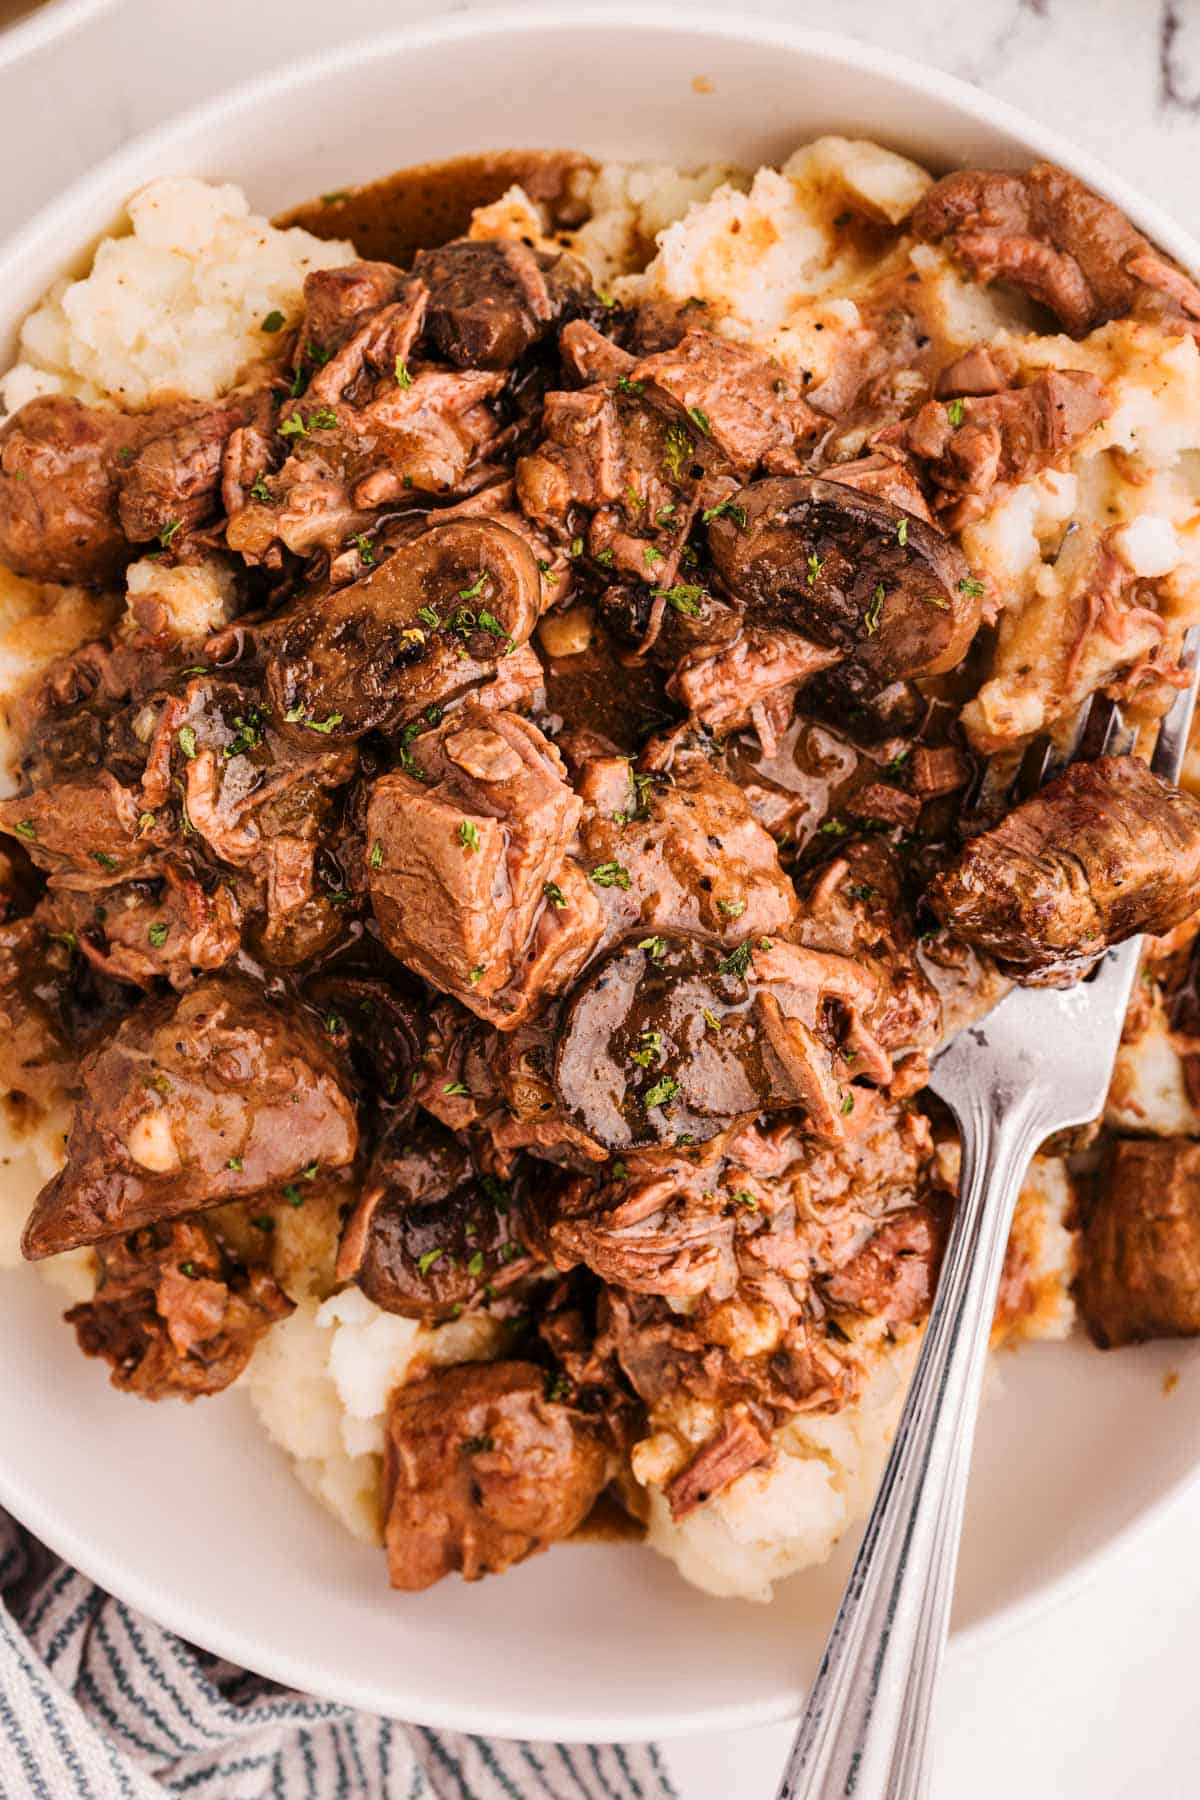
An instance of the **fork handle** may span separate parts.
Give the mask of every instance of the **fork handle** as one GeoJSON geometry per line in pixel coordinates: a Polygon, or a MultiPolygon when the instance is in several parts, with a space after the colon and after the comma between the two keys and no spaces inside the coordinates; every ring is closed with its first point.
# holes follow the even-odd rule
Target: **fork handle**
{"type": "Polygon", "coordinates": [[[959,1202],[919,1359],[874,1506],[778,1791],[780,1800],[916,1800],[927,1791],[927,1748],[934,1692],[948,1625],[974,1432],[993,1316],[1017,1194],[1041,1135],[1035,1097],[1007,1094],[961,1119],[963,1152],[959,1202]]]}

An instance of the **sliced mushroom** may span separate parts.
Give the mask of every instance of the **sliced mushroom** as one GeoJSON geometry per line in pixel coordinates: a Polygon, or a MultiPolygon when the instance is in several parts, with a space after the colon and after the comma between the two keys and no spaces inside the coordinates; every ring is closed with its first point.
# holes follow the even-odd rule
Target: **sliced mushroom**
{"type": "Polygon", "coordinates": [[[932,527],[884,498],[818,478],[776,478],[749,484],[709,526],[709,545],[720,576],[755,623],[783,626],[817,642],[841,649],[870,686],[881,687],[897,679],[943,671],[958,664],[978,629],[980,610],[977,588],[957,548],[932,527]]]}
{"type": "Polygon", "coordinates": [[[426,332],[439,352],[459,367],[495,370],[510,367],[571,310],[577,310],[592,296],[591,281],[581,263],[566,255],[552,256],[517,240],[462,238],[416,256],[412,271],[430,290],[426,332]]]}
{"type": "Polygon", "coordinates": [[[477,1174],[465,1149],[449,1131],[431,1120],[412,1126],[400,1123],[377,1147],[361,1198],[347,1221],[339,1250],[337,1278],[356,1281],[371,1300],[386,1311],[424,1320],[445,1319],[476,1303],[529,1265],[525,1252],[511,1234],[509,1203],[499,1184],[477,1174]]]}
{"type": "Polygon", "coordinates": [[[729,951],[681,933],[626,940],[576,989],[565,1011],[556,1054],[554,1085],[567,1119],[611,1152],[653,1144],[706,1141],[738,1119],[781,1108],[803,1107],[814,1132],[840,1138],[854,1103],[847,1084],[852,1076],[885,1083],[891,1077],[891,1061],[862,1021],[878,995],[875,977],[849,959],[763,938],[729,951]]]}
{"type": "Polygon", "coordinates": [[[492,521],[466,518],[436,527],[401,548],[364,578],[338,591],[313,596],[285,621],[268,664],[267,685],[276,721],[310,741],[314,729],[335,741],[355,739],[371,729],[391,730],[416,717],[427,705],[444,703],[493,677],[496,663],[527,640],[537,619],[540,599],[539,571],[531,548],[518,534],[492,521]]]}

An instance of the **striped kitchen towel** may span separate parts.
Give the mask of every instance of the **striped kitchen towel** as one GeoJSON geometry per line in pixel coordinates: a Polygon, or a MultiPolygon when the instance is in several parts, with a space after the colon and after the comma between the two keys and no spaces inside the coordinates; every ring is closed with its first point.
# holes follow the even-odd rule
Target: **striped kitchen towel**
{"type": "Polygon", "coordinates": [[[398,1724],[286,1689],[195,1648],[133,1611],[56,1558],[5,1514],[0,1513],[0,1795],[5,1800],[162,1800],[169,1795],[193,1795],[214,1800],[677,1800],[655,1746],[572,1746],[487,1740],[398,1724]]]}

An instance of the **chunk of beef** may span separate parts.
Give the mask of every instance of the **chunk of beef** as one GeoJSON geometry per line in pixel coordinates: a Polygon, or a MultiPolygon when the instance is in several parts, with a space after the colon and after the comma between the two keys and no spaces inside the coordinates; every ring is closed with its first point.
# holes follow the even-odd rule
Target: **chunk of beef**
{"type": "Polygon", "coordinates": [[[892,1063],[862,1021],[877,999],[877,980],[850,960],[766,939],[747,941],[727,955],[696,937],[654,935],[628,941],[598,965],[574,990],[564,1011],[553,1080],[566,1117],[611,1151],[680,1140],[703,1142],[740,1120],[765,1111],[803,1107],[811,1130],[836,1139],[855,1101],[846,1084],[852,1076],[888,1082],[892,1063]]]}
{"type": "Polygon", "coordinates": [[[986,281],[1001,280],[1014,284],[1053,312],[1070,335],[1079,337],[1106,321],[1138,310],[1176,319],[1184,330],[1200,315],[1200,293],[1183,272],[1160,256],[1117,207],[1095,194],[1074,176],[1052,164],[1038,163],[1026,173],[960,170],[935,183],[922,198],[911,219],[914,232],[925,241],[946,241],[970,272],[986,281]]]}
{"type": "Polygon", "coordinates": [[[280,618],[267,668],[267,689],[276,717],[300,736],[316,729],[334,742],[354,739],[373,729],[392,730],[418,717],[426,708],[456,699],[495,675],[502,660],[529,638],[542,606],[539,569],[524,538],[491,520],[465,518],[434,527],[387,558],[351,586],[305,598],[294,611],[280,618]]]}
{"type": "Polygon", "coordinates": [[[313,270],[306,276],[303,291],[303,314],[297,334],[296,363],[316,350],[327,363],[368,319],[399,298],[408,285],[408,277],[391,263],[364,260],[329,269],[313,270]]]}
{"type": "Polygon", "coordinates": [[[57,923],[40,912],[0,923],[0,1091],[5,1092],[10,1113],[30,1106],[35,1114],[45,1111],[75,1084],[76,1059],[68,1005],[68,993],[72,972],[72,947],[68,936],[56,929],[57,923]]]}
{"type": "Polygon", "coordinates": [[[68,1141],[66,1167],[41,1191],[25,1230],[22,1249],[35,1259],[290,1181],[306,1165],[335,1170],[352,1162],[358,1142],[354,1109],[326,1045],[303,1016],[269,1000],[243,976],[205,977],[182,995],[146,1000],[82,1061],[82,1094],[68,1141]]]}
{"type": "Polygon", "coordinates": [[[882,434],[881,440],[896,443],[921,460],[936,491],[934,505],[948,524],[957,529],[991,505],[997,486],[1017,481],[1066,456],[1097,422],[1109,416],[1112,406],[1098,377],[1082,371],[1051,370],[1023,387],[949,403],[930,401],[912,418],[882,434]]]}
{"type": "Polygon", "coordinates": [[[559,335],[559,355],[566,368],[582,386],[600,382],[616,382],[621,376],[628,377],[636,362],[636,357],[583,319],[576,319],[565,325],[559,335]]]}
{"type": "Polygon", "coordinates": [[[236,430],[268,430],[273,416],[274,396],[262,385],[221,405],[197,403],[162,410],[157,430],[148,416],[141,429],[141,446],[120,472],[119,516],[122,531],[131,544],[141,544],[156,539],[175,550],[191,531],[214,520],[220,506],[222,462],[228,442],[236,430]]]}
{"type": "Polygon", "coordinates": [[[584,765],[577,787],[588,809],[580,840],[583,866],[594,873],[611,939],[635,929],[688,932],[732,946],[746,938],[786,930],[796,913],[794,892],[782,869],[774,839],[756,822],[740,789],[716,770],[702,752],[686,751],[675,756],[669,773],[643,773],[624,759],[598,758],[584,765]]]}
{"type": "Polygon", "coordinates": [[[31,793],[0,802],[0,829],[18,837],[36,864],[47,872],[53,886],[87,892],[156,873],[161,855],[162,840],[159,831],[145,828],[143,798],[137,789],[123,786],[109,770],[101,769],[78,779],[56,781],[31,793]]]}
{"type": "Polygon", "coordinates": [[[777,365],[705,330],[691,330],[674,347],[642,358],[632,370],[632,381],[649,385],[675,403],[705,437],[709,439],[743,478],[761,466],[778,475],[799,473],[798,447],[819,433],[827,423],[809,407],[777,365]]]}
{"type": "Polygon", "coordinates": [[[771,1454],[770,1441],[753,1418],[745,1402],[738,1402],[725,1414],[719,1427],[679,1473],[674,1476],[665,1490],[673,1521],[677,1522],[710,1500],[749,1470],[764,1463],[771,1454]]]}
{"type": "Polygon", "coordinates": [[[162,881],[136,883],[103,890],[103,905],[97,906],[94,896],[67,891],[55,895],[51,908],[56,926],[77,941],[79,951],[93,966],[115,980],[148,989],[163,976],[179,989],[189,984],[194,971],[219,969],[235,957],[241,946],[242,913],[236,896],[226,884],[204,885],[172,862],[165,865],[162,881]]]}
{"type": "Polygon", "coordinates": [[[1103,1349],[1157,1338],[1200,1335],[1200,1144],[1184,1139],[1118,1139],[1113,1145],[1081,1237],[1076,1297],[1090,1336],[1103,1349]]]}
{"type": "Polygon", "coordinates": [[[959,663],[978,628],[980,614],[978,592],[957,549],[930,526],[879,497],[825,479],[763,480],[741,490],[733,504],[738,512],[714,517],[709,527],[710,548],[720,576],[755,625],[788,629],[849,659],[861,680],[875,691],[898,679],[944,671],[959,663]]]}
{"type": "Polygon", "coordinates": [[[932,882],[927,896],[940,920],[966,942],[995,956],[1003,972],[1033,985],[1065,985],[1082,976],[1106,948],[1142,931],[1163,932],[1182,921],[1200,905],[1200,803],[1157,778],[1137,757],[1104,757],[1093,763],[1076,763],[1006,817],[999,826],[972,839],[955,863],[932,882]]]}
{"type": "Polygon", "coordinates": [[[377,1146],[362,1193],[344,1228],[336,1270],[340,1281],[354,1281],[383,1310],[431,1322],[451,1318],[503,1290],[529,1271],[530,1261],[512,1232],[510,1203],[497,1181],[478,1175],[461,1143],[442,1127],[430,1122],[415,1126],[403,1120],[377,1146]]]}
{"type": "Polygon", "coordinates": [[[98,1283],[95,1297],[67,1312],[84,1354],[103,1357],[112,1365],[111,1385],[151,1400],[179,1397],[189,1400],[223,1390],[242,1373],[265,1330],[292,1312],[293,1303],[265,1269],[239,1266],[226,1253],[217,1237],[198,1220],[180,1219],[113,1238],[97,1247],[98,1283]]]}
{"type": "Polygon", "coordinates": [[[924,1317],[931,1306],[947,1232],[946,1212],[922,1203],[888,1216],[861,1250],[837,1271],[819,1283],[825,1299],[834,1313],[853,1312],[887,1320],[889,1324],[911,1323],[924,1317]]]}
{"type": "Polygon", "coordinates": [[[731,642],[714,647],[702,646],[685,654],[677,663],[668,683],[668,692],[684,706],[694,720],[720,736],[754,724],[767,755],[772,755],[790,716],[797,692],[811,676],[841,661],[840,649],[820,645],[791,631],[746,625],[731,642]]]}
{"type": "Polygon", "coordinates": [[[535,1364],[514,1362],[457,1366],[396,1389],[389,1406],[384,1475],[385,1538],[392,1586],[410,1591],[425,1588],[454,1570],[470,1580],[501,1571],[569,1535],[584,1520],[606,1480],[606,1455],[600,1438],[582,1416],[546,1398],[546,1375],[535,1364]]]}
{"type": "Polygon", "coordinates": [[[586,883],[568,876],[564,862],[583,807],[568,785],[556,749],[536,728],[516,715],[467,705],[411,746],[415,772],[383,776],[372,789],[367,825],[369,882],[372,902],[387,948],[427,980],[505,1030],[515,1027],[541,993],[560,991],[574,976],[600,933],[599,908],[586,883]]]}
{"type": "Polygon", "coordinates": [[[591,297],[591,281],[584,266],[573,257],[537,251],[519,240],[463,238],[417,255],[412,273],[428,287],[430,298],[426,331],[439,353],[460,368],[495,370],[509,369],[571,312],[579,310],[591,297]]]}
{"type": "Polygon", "coordinates": [[[927,524],[934,522],[918,479],[914,463],[907,454],[898,454],[892,445],[884,444],[881,433],[876,441],[881,447],[853,461],[827,465],[822,471],[822,478],[877,497],[927,524]]]}
{"type": "Polygon", "coordinates": [[[117,515],[121,463],[132,459],[141,434],[137,419],[120,411],[94,409],[66,396],[48,395],[30,401],[0,427],[0,561],[17,573],[36,580],[101,584],[118,579],[131,554],[117,515]]]}

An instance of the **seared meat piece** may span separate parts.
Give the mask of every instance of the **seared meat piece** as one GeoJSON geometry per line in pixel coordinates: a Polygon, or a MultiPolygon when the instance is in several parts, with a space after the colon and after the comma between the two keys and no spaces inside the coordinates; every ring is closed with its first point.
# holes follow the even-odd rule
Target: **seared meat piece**
{"type": "Polygon", "coordinates": [[[338,1280],[355,1282],[383,1310],[431,1322],[450,1318],[510,1285],[529,1270],[529,1258],[512,1234],[510,1205],[499,1183],[478,1174],[458,1139],[430,1120],[414,1127],[406,1121],[397,1124],[376,1148],[361,1196],[345,1225],[337,1262],[338,1280]]]}
{"type": "Polygon", "coordinates": [[[846,1085],[851,1076],[886,1083],[893,1073],[890,1060],[862,1021],[877,999],[876,979],[849,960],[767,940],[748,940],[723,958],[718,948],[693,937],[652,935],[619,948],[577,985],[565,1006],[555,1065],[555,1088],[567,1118],[612,1152],[681,1139],[702,1143],[741,1118],[772,1110],[803,1107],[811,1130],[834,1139],[842,1135],[855,1098],[846,1085]]]}
{"type": "Polygon", "coordinates": [[[818,1282],[824,1298],[834,1312],[856,1312],[887,1320],[889,1324],[911,1323],[926,1316],[931,1305],[947,1231],[946,1211],[922,1204],[892,1214],[884,1220],[865,1246],[836,1272],[818,1282]]]}
{"type": "Polygon", "coordinates": [[[339,267],[311,271],[305,278],[303,293],[304,311],[297,335],[296,362],[311,360],[316,350],[326,364],[371,316],[400,297],[408,285],[409,278],[393,264],[363,260],[339,267]]]}
{"type": "Polygon", "coordinates": [[[69,1136],[66,1167],[42,1189],[24,1232],[23,1251],[34,1259],[291,1181],[305,1168],[338,1169],[352,1162],[358,1144],[355,1112],[330,1053],[305,1018],[266,999],[260,989],[241,976],[203,978],[182,995],[145,1001],[82,1061],[82,1095],[69,1136]]]}
{"type": "Polygon", "coordinates": [[[1070,335],[1079,337],[1106,321],[1136,311],[1180,321],[1181,329],[1200,316],[1200,292],[1181,270],[1159,255],[1118,208],[1090,191],[1078,179],[1055,165],[1040,162],[1026,173],[960,170],[938,181],[926,192],[912,216],[912,229],[925,241],[946,241],[970,272],[985,280],[1007,280],[1053,311],[1070,335]]]}
{"type": "Polygon", "coordinates": [[[533,1363],[503,1362],[452,1367],[395,1390],[389,1407],[384,1475],[385,1537],[392,1586],[411,1591],[427,1587],[454,1570],[469,1580],[500,1572],[573,1532],[588,1514],[606,1480],[606,1453],[599,1437],[580,1415],[546,1398],[547,1375],[533,1363]]]}
{"type": "Polygon", "coordinates": [[[559,754],[534,726],[514,714],[468,705],[412,744],[413,774],[396,772],[375,782],[367,820],[369,887],[385,943],[391,952],[435,985],[505,1030],[517,1025],[541,993],[559,991],[573,978],[600,934],[599,906],[565,856],[583,807],[566,782],[559,754]]]}
{"type": "Polygon", "coordinates": [[[668,692],[686,708],[693,719],[720,736],[754,723],[766,754],[773,754],[780,729],[786,727],[798,689],[813,675],[841,661],[841,649],[823,646],[790,631],[748,625],[728,644],[691,650],[679,660],[668,683],[668,692]]]}
{"type": "Polygon", "coordinates": [[[754,1421],[745,1402],[738,1402],[725,1414],[719,1427],[684,1468],[667,1484],[666,1495],[673,1520],[677,1522],[711,1499],[750,1469],[763,1463],[771,1453],[770,1440],[754,1421]]]}
{"type": "Polygon", "coordinates": [[[1158,1338],[1200,1335],[1200,1143],[1172,1137],[1168,1139],[1117,1139],[1112,1148],[1082,1235],[1076,1297],[1089,1334],[1102,1349],[1158,1338]]]}
{"type": "Polygon", "coordinates": [[[938,918],[967,943],[996,957],[1002,971],[1032,985],[1065,985],[1082,976],[1107,947],[1143,931],[1161,933],[1182,922],[1200,906],[1200,802],[1160,780],[1135,757],[1104,757],[1093,763],[1075,763],[991,830],[971,840],[954,865],[933,880],[927,896],[938,918]]]}
{"type": "Polygon", "coordinates": [[[729,341],[702,330],[689,330],[677,345],[639,360],[630,374],[634,383],[645,383],[673,401],[743,478],[762,466],[775,473],[799,473],[798,446],[825,429],[827,422],[810,408],[779,367],[729,341]]]}
{"type": "Polygon", "coordinates": [[[636,929],[695,933],[729,945],[787,928],[796,914],[795,894],[779,863],[777,844],[755,820],[740,789],[717,771],[702,752],[677,753],[668,774],[642,773],[623,758],[598,758],[584,765],[577,787],[588,809],[581,836],[583,866],[596,873],[610,938],[636,929]]]}
{"type": "Polygon", "coordinates": [[[930,401],[913,417],[881,434],[879,441],[893,442],[923,461],[937,493],[934,503],[946,523],[957,529],[991,505],[996,485],[1018,481],[1067,455],[1095,424],[1108,416],[1113,408],[1098,378],[1088,372],[1050,370],[1023,387],[949,403],[930,401]]]}
{"type": "MultiPolygon", "coordinates": [[[[851,462],[830,464],[821,471],[822,478],[880,498],[927,524],[933,524],[933,519],[918,480],[912,460],[889,446],[886,451],[877,450],[851,462]]],[[[883,442],[881,433],[876,442],[883,442]]]]}
{"type": "Polygon", "coordinates": [[[0,427],[0,561],[15,572],[36,580],[101,584],[117,580],[132,553],[117,516],[121,465],[132,459],[142,434],[139,419],[119,411],[90,408],[67,396],[51,395],[31,400],[0,427]]]}
{"type": "Polygon", "coordinates": [[[144,811],[138,790],[124,787],[106,768],[80,779],[59,781],[36,789],[31,793],[0,802],[0,829],[19,838],[36,864],[47,872],[54,887],[91,891],[157,872],[161,852],[161,833],[140,823],[144,811]]]}
{"type": "Polygon", "coordinates": [[[236,429],[267,430],[273,418],[274,397],[267,387],[260,387],[257,392],[221,405],[198,403],[161,410],[161,429],[155,430],[146,416],[142,445],[120,473],[119,519],[125,536],[132,544],[158,539],[174,548],[191,530],[212,520],[219,509],[222,461],[227,443],[236,429]]]}
{"type": "Polygon", "coordinates": [[[529,638],[541,606],[539,570],[528,544],[519,535],[490,520],[465,518],[435,527],[398,550],[361,579],[337,591],[310,596],[281,620],[267,669],[267,690],[276,717],[300,737],[317,729],[334,742],[354,739],[373,729],[391,730],[416,718],[427,708],[461,696],[496,674],[498,663],[529,638]]]}
{"type": "Polygon", "coordinates": [[[59,932],[76,937],[80,953],[96,968],[116,980],[148,989],[163,976],[179,989],[188,985],[195,970],[217,969],[235,957],[241,946],[242,915],[236,895],[222,882],[207,888],[173,863],[167,863],[160,882],[143,882],[103,890],[102,904],[96,905],[96,896],[65,891],[55,894],[48,907],[59,932]]]}
{"type": "Polygon", "coordinates": [[[112,1366],[111,1384],[151,1400],[179,1397],[189,1400],[221,1391],[240,1376],[264,1331],[293,1310],[293,1303],[265,1269],[240,1267],[227,1256],[217,1238],[198,1220],[181,1219],[114,1238],[98,1246],[99,1282],[94,1300],[75,1306],[66,1314],[86,1355],[103,1356],[112,1366]]]}
{"type": "Polygon", "coordinates": [[[0,923],[0,1088],[6,1096],[10,1115],[30,1104],[35,1112],[43,1110],[75,1084],[75,1051],[66,1002],[72,969],[72,948],[69,938],[42,912],[0,923]]]}
{"type": "Polygon", "coordinates": [[[592,297],[591,280],[584,266],[571,256],[542,253],[517,240],[462,238],[416,256],[412,274],[427,286],[430,296],[426,331],[439,353],[460,368],[495,370],[508,369],[570,313],[580,310],[592,297]]]}
{"type": "Polygon", "coordinates": [[[977,630],[980,610],[977,589],[958,550],[931,527],[880,498],[828,480],[799,478],[760,481],[740,491],[733,503],[739,511],[714,517],[709,528],[710,549],[721,577],[755,624],[787,628],[850,659],[861,682],[874,691],[897,679],[944,671],[959,663],[977,630]]]}
{"type": "Polygon", "coordinates": [[[598,382],[615,382],[622,376],[628,377],[636,362],[635,356],[601,333],[584,319],[576,319],[564,326],[559,335],[559,356],[568,370],[583,386],[598,382]]]}

